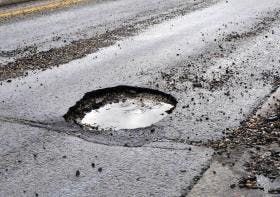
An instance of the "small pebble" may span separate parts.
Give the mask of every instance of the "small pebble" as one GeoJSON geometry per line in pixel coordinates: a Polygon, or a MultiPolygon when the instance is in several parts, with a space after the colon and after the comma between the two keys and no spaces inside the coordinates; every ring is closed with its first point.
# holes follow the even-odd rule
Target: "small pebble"
{"type": "Polygon", "coordinates": [[[80,171],[78,169],[76,172],[76,177],[79,177],[80,175],[80,171]]]}

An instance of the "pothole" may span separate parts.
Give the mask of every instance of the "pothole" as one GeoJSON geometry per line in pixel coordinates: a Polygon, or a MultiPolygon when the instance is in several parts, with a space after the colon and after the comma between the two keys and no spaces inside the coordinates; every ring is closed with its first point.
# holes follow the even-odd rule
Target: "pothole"
{"type": "Polygon", "coordinates": [[[176,106],[177,102],[175,98],[169,94],[164,93],[157,90],[137,87],[125,86],[118,86],[116,87],[108,88],[96,90],[85,94],[85,95],[81,100],[77,102],[75,106],[71,107],[64,117],[66,121],[74,122],[88,130],[110,131],[113,130],[128,130],[148,127],[160,121],[173,111],[176,106]]]}

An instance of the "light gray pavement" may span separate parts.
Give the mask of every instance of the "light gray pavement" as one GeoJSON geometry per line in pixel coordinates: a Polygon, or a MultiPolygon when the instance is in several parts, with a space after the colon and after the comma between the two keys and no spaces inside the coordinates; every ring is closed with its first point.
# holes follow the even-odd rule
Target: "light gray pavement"
{"type": "MultiPolygon", "coordinates": [[[[35,195],[36,191],[41,196],[179,196],[187,193],[192,186],[196,176],[200,176],[210,164],[213,149],[190,145],[190,143],[220,138],[227,128],[237,127],[258,107],[274,88],[273,84],[275,77],[279,76],[279,43],[280,39],[279,14],[280,2],[276,0],[265,1],[261,0],[233,0],[228,2],[222,1],[206,8],[194,11],[184,16],[175,18],[150,27],[135,36],[124,39],[109,47],[102,49],[95,53],[49,70],[30,72],[28,77],[13,79],[11,83],[3,82],[0,88],[0,135],[1,162],[0,167],[0,195],[5,196],[35,195]],[[64,122],[62,117],[86,92],[115,85],[131,85],[154,88],[174,95],[179,103],[173,114],[153,126],[156,130],[155,134],[115,132],[113,137],[101,134],[85,134],[77,128],[73,128],[64,122]],[[201,83],[201,88],[194,87],[194,83],[201,83]],[[76,170],[80,170],[80,177],[75,176],[76,170]],[[95,168],[90,167],[92,162],[96,164],[95,168]],[[127,143],[133,147],[122,147],[127,143]],[[98,172],[98,167],[102,167],[102,172],[98,172]],[[238,36],[233,32],[238,32],[238,36]]],[[[49,39],[50,32],[66,32],[74,26],[75,20],[64,25],[65,29],[52,29],[62,26],[58,24],[45,31],[38,31],[38,39],[28,32],[33,28],[26,28],[21,35],[15,31],[8,35],[9,28],[16,28],[19,23],[27,23],[32,26],[32,19],[14,24],[0,26],[0,35],[7,36],[2,47],[13,51],[24,38],[43,48],[48,48],[54,42],[40,42],[49,39]]],[[[56,14],[66,14],[62,12],[39,18],[36,24],[45,26],[46,21],[52,24],[58,19],[56,14]]],[[[92,14],[92,9],[101,9],[101,6],[114,6],[122,2],[126,5],[126,1],[118,1],[74,11],[87,11],[92,14]]],[[[87,24],[92,22],[86,14],[82,20],[87,24]]],[[[145,6],[137,6],[131,2],[127,6],[147,8],[145,6]]],[[[71,21],[68,17],[73,15],[67,13],[64,20],[71,21]]],[[[96,16],[106,18],[106,16],[98,12],[96,16]]]]}
{"type": "MultiPolygon", "coordinates": [[[[7,118],[13,118],[57,124],[63,121],[62,117],[85,93],[96,89],[120,85],[131,85],[155,88],[174,95],[179,101],[178,106],[174,113],[168,118],[159,123],[158,126],[162,131],[158,134],[167,139],[174,139],[178,138],[196,140],[210,139],[221,136],[224,129],[231,127],[237,127],[263,100],[273,89],[272,83],[279,69],[278,55],[279,39],[279,24],[277,20],[270,29],[252,33],[261,34],[253,37],[244,37],[232,43],[227,43],[222,40],[234,31],[244,32],[248,29],[261,28],[258,23],[261,19],[254,21],[246,8],[251,5],[251,12],[256,14],[260,18],[261,13],[265,15],[272,12],[268,12],[271,8],[271,2],[263,5],[247,2],[244,6],[241,2],[231,5],[223,2],[214,6],[152,27],[138,36],[127,39],[100,51],[56,68],[28,76],[22,79],[16,79],[9,83],[4,83],[0,88],[2,101],[0,115],[7,118]],[[204,86],[201,88],[192,88],[196,78],[204,86]],[[224,10],[228,15],[222,14],[216,10],[224,10]],[[229,23],[228,27],[221,30],[225,23],[229,23]],[[189,104],[189,108],[181,108],[189,104]],[[223,50],[218,47],[221,43],[223,50]],[[241,26],[248,28],[242,30],[241,26]],[[236,5],[236,9],[231,8],[236,5]],[[215,38],[219,42],[214,42],[215,38]]],[[[279,5],[277,0],[274,6],[279,5]]]]}
{"type": "MultiPolygon", "coordinates": [[[[142,23],[154,19],[161,21],[166,17],[179,15],[181,11],[191,11],[211,4],[218,0],[199,0],[195,1],[189,0],[188,1],[182,0],[155,0],[151,1],[147,0],[120,0],[116,1],[104,0],[87,1],[87,6],[83,5],[53,12],[43,15],[38,14],[32,17],[26,17],[21,20],[9,20],[1,25],[0,31],[0,35],[6,35],[0,37],[0,51],[7,52],[0,56],[0,63],[5,63],[25,55],[31,53],[35,50],[37,52],[49,50],[51,48],[64,46],[80,39],[85,39],[128,25],[132,25],[138,23],[142,23]]],[[[139,28],[142,25],[138,24],[139,28]]]]}
{"type": "Polygon", "coordinates": [[[153,143],[144,147],[133,148],[101,145],[87,142],[79,138],[41,129],[13,123],[1,123],[0,136],[1,143],[0,180],[0,196],[33,196],[37,193],[41,196],[150,196],[180,196],[191,182],[194,177],[200,175],[202,167],[207,167],[213,152],[209,149],[180,144],[168,143],[153,143]],[[80,170],[80,176],[76,176],[76,170],[80,170]],[[165,149],[172,147],[172,149],[165,149]]]}

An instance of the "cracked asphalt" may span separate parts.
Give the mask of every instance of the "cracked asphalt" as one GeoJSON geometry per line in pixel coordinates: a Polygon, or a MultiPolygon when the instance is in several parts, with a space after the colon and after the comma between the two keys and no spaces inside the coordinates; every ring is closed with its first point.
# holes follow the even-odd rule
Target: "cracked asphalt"
{"type": "MultiPolygon", "coordinates": [[[[280,151],[279,131],[280,104],[279,83],[280,59],[279,55],[280,33],[280,2],[276,0],[168,0],[131,0],[101,1],[93,0],[54,9],[34,12],[0,19],[0,186],[0,196],[184,196],[280,196],[280,151]],[[123,85],[155,89],[174,96],[178,102],[172,114],[152,126],[142,129],[97,132],[85,130],[77,125],[65,121],[63,117],[74,104],[81,100],[86,93],[96,90],[123,85]]],[[[5,12],[12,8],[6,7],[5,12]]]]}

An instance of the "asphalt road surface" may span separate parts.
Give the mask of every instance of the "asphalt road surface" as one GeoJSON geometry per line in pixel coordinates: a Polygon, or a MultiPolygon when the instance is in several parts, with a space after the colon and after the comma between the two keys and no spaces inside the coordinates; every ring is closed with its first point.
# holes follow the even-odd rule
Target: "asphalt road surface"
{"type": "Polygon", "coordinates": [[[39,1],[7,6],[0,8],[0,196],[183,196],[280,196],[280,166],[279,115],[276,101],[266,112],[276,111],[276,116],[264,117],[274,122],[253,122],[258,126],[252,127],[252,122],[258,110],[268,98],[275,99],[279,98],[280,44],[280,0],[97,0],[87,1],[39,1]],[[69,109],[87,93],[98,89],[111,87],[125,85],[155,89],[174,96],[178,103],[172,114],[148,128],[135,130],[124,130],[109,132],[88,132],[76,125],[66,122],[63,117],[69,109]],[[266,158],[268,153],[270,163],[264,167],[257,159],[266,158]],[[229,144],[224,152],[220,150],[225,144],[229,144]],[[243,177],[254,176],[249,182],[243,177]],[[268,135],[263,129],[270,128],[268,135]]]}

